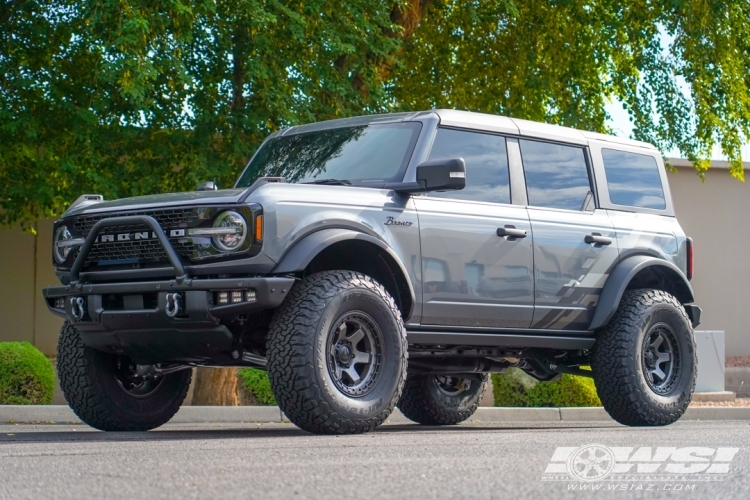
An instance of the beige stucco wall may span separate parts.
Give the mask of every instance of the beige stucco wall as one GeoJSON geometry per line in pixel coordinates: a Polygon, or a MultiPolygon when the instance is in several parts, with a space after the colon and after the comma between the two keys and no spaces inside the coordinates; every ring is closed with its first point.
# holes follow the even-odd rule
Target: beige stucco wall
{"type": "Polygon", "coordinates": [[[44,286],[58,284],[51,261],[50,249],[52,220],[37,222],[37,236],[24,232],[20,229],[0,230],[0,246],[2,253],[0,260],[0,324],[0,341],[28,341],[34,344],[48,356],[55,356],[57,338],[62,320],[49,313],[43,301],[41,290],[44,286]]]}
{"type": "MultiPolygon", "coordinates": [[[[707,173],[705,182],[701,182],[690,167],[669,174],[670,185],[678,218],[686,233],[694,239],[696,251],[695,274],[693,281],[697,303],[703,308],[702,329],[726,331],[726,356],[750,355],[750,313],[745,310],[750,304],[750,230],[746,222],[750,216],[750,183],[741,183],[731,178],[726,169],[714,168],[707,173]]],[[[33,343],[49,356],[54,356],[61,320],[47,311],[41,293],[43,286],[57,284],[50,254],[52,220],[37,223],[38,236],[25,234],[18,229],[0,231],[0,247],[3,253],[0,261],[0,341],[25,340],[33,343]]]]}
{"type": "Polygon", "coordinates": [[[745,172],[748,182],[742,183],[731,177],[727,169],[713,168],[708,171],[703,183],[692,168],[678,168],[676,172],[669,174],[670,187],[678,220],[688,236],[693,237],[695,248],[695,268],[692,283],[696,296],[696,302],[703,310],[700,330],[724,330],[726,334],[726,356],[741,356],[750,355],[750,257],[750,229],[747,224],[750,217],[750,171],[745,172]]]}

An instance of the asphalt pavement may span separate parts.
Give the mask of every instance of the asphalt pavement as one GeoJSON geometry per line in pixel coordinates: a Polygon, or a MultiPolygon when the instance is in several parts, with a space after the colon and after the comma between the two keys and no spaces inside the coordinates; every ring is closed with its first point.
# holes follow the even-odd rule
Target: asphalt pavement
{"type": "Polygon", "coordinates": [[[204,498],[239,499],[401,499],[497,499],[676,498],[750,499],[750,423],[746,421],[684,421],[665,428],[627,428],[612,422],[471,423],[443,428],[388,423],[370,434],[351,436],[314,436],[301,431],[290,424],[170,424],[149,433],[101,433],[83,425],[0,425],[0,499],[181,499],[204,498]]]}

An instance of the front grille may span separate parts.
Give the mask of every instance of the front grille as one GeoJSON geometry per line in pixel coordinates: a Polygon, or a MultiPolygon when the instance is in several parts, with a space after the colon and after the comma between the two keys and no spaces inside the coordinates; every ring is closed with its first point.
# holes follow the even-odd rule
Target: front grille
{"type": "MultiPolygon", "coordinates": [[[[136,260],[143,263],[167,262],[167,257],[160,243],[156,240],[142,240],[138,241],[114,242],[98,243],[94,245],[89,253],[85,262],[88,264],[97,263],[107,263],[118,264],[118,261],[131,261],[136,260]]],[[[171,241],[172,245],[178,255],[187,259],[192,254],[195,248],[193,244],[185,242],[171,241]]]]}
{"type": "MultiPolygon", "coordinates": [[[[105,242],[99,241],[95,243],[88,254],[84,263],[84,267],[99,265],[152,264],[168,263],[166,253],[158,240],[154,239],[105,242]]],[[[77,217],[72,223],[73,227],[78,235],[86,236],[97,222],[103,219],[136,215],[147,215],[155,218],[162,228],[167,231],[174,229],[193,227],[198,225],[200,217],[198,211],[192,208],[179,209],[150,210],[83,216],[77,217]]],[[[146,232],[151,233],[151,228],[142,224],[124,224],[106,228],[99,235],[112,234],[146,232]]],[[[169,239],[178,256],[184,261],[189,261],[196,250],[196,246],[188,240],[169,239]]]]}
{"type": "MultiPolygon", "coordinates": [[[[75,219],[73,225],[78,234],[87,235],[96,223],[103,219],[114,217],[121,217],[135,215],[147,215],[155,218],[162,228],[183,228],[191,226],[198,220],[199,216],[196,210],[191,208],[185,208],[181,209],[167,209],[163,210],[123,212],[108,214],[101,214],[85,216],[81,216],[75,219]]],[[[127,232],[137,230],[133,225],[116,228],[121,232],[127,232]]]]}

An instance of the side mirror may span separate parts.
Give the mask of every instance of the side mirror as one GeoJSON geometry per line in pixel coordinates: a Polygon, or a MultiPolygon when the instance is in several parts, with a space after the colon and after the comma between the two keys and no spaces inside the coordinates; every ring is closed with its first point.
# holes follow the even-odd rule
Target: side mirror
{"type": "Polygon", "coordinates": [[[421,193],[435,191],[458,190],[464,189],[466,184],[466,174],[465,161],[461,158],[455,159],[440,159],[430,160],[419,165],[416,170],[416,176],[417,182],[413,183],[395,183],[384,186],[385,188],[390,189],[402,194],[408,194],[421,193]]]}
{"type": "Polygon", "coordinates": [[[195,191],[213,191],[218,190],[218,188],[217,184],[213,181],[210,181],[199,184],[196,188],[195,191]]]}

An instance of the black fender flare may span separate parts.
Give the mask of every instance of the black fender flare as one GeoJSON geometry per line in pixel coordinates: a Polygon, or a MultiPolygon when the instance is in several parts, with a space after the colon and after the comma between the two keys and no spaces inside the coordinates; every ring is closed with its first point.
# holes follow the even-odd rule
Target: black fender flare
{"type": "Polygon", "coordinates": [[[664,271],[677,278],[675,287],[678,292],[674,295],[683,304],[691,304],[694,300],[694,292],[684,273],[676,266],[670,262],[656,257],[645,255],[636,255],[625,259],[616,265],[606,282],[599,297],[598,304],[588,330],[594,330],[605,326],[614,314],[626,289],[634,277],[643,270],[653,266],[661,267],[664,271]]]}
{"type": "Polygon", "coordinates": [[[303,271],[319,253],[333,244],[349,240],[359,240],[375,245],[387,254],[399,268],[407,284],[411,302],[410,311],[402,311],[405,318],[410,317],[416,301],[415,292],[404,264],[393,249],[383,241],[370,235],[350,229],[340,228],[329,228],[317,231],[305,236],[293,245],[282,257],[277,265],[270,273],[275,274],[289,274],[303,271]]]}

